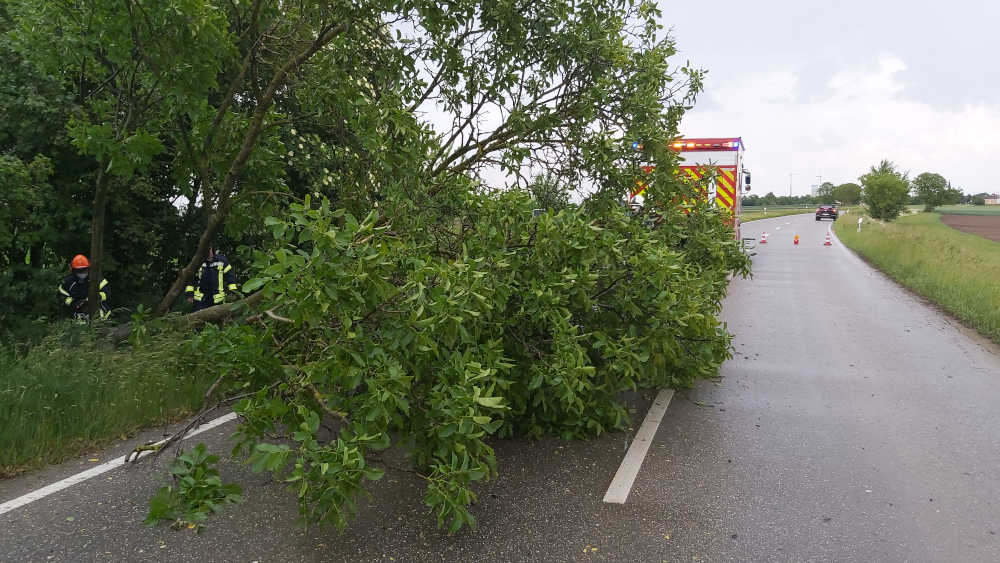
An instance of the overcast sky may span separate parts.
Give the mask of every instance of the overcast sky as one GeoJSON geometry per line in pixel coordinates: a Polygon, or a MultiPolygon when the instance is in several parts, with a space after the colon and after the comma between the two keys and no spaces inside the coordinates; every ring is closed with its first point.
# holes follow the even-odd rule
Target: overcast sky
{"type": "Polygon", "coordinates": [[[747,167],[753,171],[753,194],[788,194],[790,173],[793,194],[804,194],[819,181],[850,182],[885,157],[913,176],[925,171],[938,172],[967,193],[1000,191],[997,169],[1000,155],[1000,1],[953,0],[949,1],[849,0],[819,2],[791,0],[660,2],[664,27],[671,28],[679,53],[674,60],[708,70],[703,94],[681,124],[681,133],[687,137],[740,136],[745,141],[747,167]]]}

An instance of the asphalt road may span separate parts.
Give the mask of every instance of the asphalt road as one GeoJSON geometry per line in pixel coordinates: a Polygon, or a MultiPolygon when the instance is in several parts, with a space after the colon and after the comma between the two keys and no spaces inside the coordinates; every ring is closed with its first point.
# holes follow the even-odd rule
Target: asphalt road
{"type": "MultiPolygon", "coordinates": [[[[600,501],[626,449],[628,434],[607,435],[587,442],[507,441],[496,443],[502,476],[479,490],[479,531],[449,536],[438,531],[421,503],[422,484],[412,473],[391,469],[346,532],[297,527],[295,499],[267,476],[255,475],[236,462],[221,463],[224,478],[242,483],[248,503],[211,520],[202,534],[143,526],[147,502],[161,479],[155,464],[114,471],[0,516],[0,561],[444,561],[1000,561],[1000,351],[876,273],[840,245],[822,246],[830,222],[816,223],[811,216],[789,216],[746,224],[744,235],[770,232],[769,243],[758,246],[753,280],[734,279],[722,313],[735,337],[735,357],[723,366],[721,379],[675,395],[626,504],[608,505],[600,501]]],[[[118,453],[120,448],[0,484],[0,503],[118,453]]],[[[224,453],[232,424],[196,437],[224,453]]],[[[636,426],[652,397],[636,398],[636,426]]]]}

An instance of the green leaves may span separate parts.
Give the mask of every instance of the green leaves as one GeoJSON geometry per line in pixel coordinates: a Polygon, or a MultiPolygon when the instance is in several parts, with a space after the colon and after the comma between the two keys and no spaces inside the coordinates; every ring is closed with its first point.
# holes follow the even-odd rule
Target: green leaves
{"type": "Polygon", "coordinates": [[[476,397],[476,402],[481,405],[490,408],[503,408],[503,397],[476,397]]]}
{"type": "Polygon", "coordinates": [[[107,162],[105,172],[127,178],[138,172],[143,172],[150,164],[153,158],[164,150],[164,145],[158,137],[146,131],[140,131],[124,136],[115,130],[110,123],[92,124],[73,118],[68,125],[69,134],[73,144],[84,154],[92,156],[100,162],[107,162]]]}
{"type": "MultiPolygon", "coordinates": [[[[235,407],[243,419],[238,446],[255,470],[274,472],[296,493],[304,519],[344,527],[367,483],[385,474],[378,452],[396,444],[428,483],[425,501],[440,525],[454,532],[476,523],[470,511],[475,484],[497,474],[491,436],[552,434],[578,439],[621,427],[627,418],[616,398],[624,389],[686,385],[713,373],[727,354],[729,339],[716,318],[728,274],[749,268],[720,215],[697,201],[696,189],[673,178],[676,156],[665,147],[701,85],[701,71],[668,64],[676,48],[668,37],[657,38],[658,12],[653,3],[571,2],[498,3],[454,2],[261,4],[183,0],[73,3],[12,1],[18,50],[77,97],[67,131],[75,149],[115,178],[114,185],[150,190],[162,184],[194,205],[179,220],[169,197],[159,197],[172,221],[186,229],[229,216],[227,235],[254,251],[245,293],[261,291],[267,308],[247,325],[205,329],[190,345],[214,361],[207,368],[245,396],[235,407]],[[656,165],[647,195],[653,216],[632,216],[619,202],[637,181],[637,155],[627,147],[633,138],[645,141],[643,161],[656,165]],[[280,71],[328,22],[352,22],[290,75],[280,71]],[[425,116],[430,103],[454,119],[450,128],[433,128],[425,116]],[[597,191],[582,202],[572,193],[585,185],[597,191]]],[[[216,460],[195,451],[150,506],[157,520],[191,512],[177,492],[224,488],[206,469],[216,460]]],[[[21,203],[45,189],[39,182],[19,182],[21,203]]],[[[9,256],[19,261],[25,252],[11,240],[9,256]]]]}
{"type": "MultiPolygon", "coordinates": [[[[417,209],[398,199],[361,219],[322,198],[290,205],[286,214],[264,220],[276,239],[270,253],[258,253],[255,267],[259,273],[246,287],[268,291],[272,311],[284,319],[240,328],[259,332],[251,344],[285,368],[269,370],[271,386],[236,407],[247,422],[241,432],[255,470],[276,472],[297,492],[305,518],[345,527],[368,480],[383,476],[374,452],[388,446],[392,435],[428,483],[425,500],[442,526],[453,532],[476,523],[467,506],[474,500],[473,484],[496,474],[496,459],[487,441],[492,435],[553,434],[576,439],[620,428],[628,419],[616,396],[627,389],[690,385],[695,379],[712,376],[728,354],[729,339],[716,317],[728,273],[747,266],[720,214],[697,204],[689,217],[677,210],[665,227],[653,229],[618,206],[598,208],[571,207],[533,218],[533,200],[524,192],[478,194],[459,184],[435,197],[438,205],[417,209]],[[265,438],[283,427],[294,443],[275,445],[265,438]]],[[[247,356],[248,364],[232,366],[237,371],[260,370],[258,356],[247,356]]]]}
{"type": "Polygon", "coordinates": [[[924,172],[917,176],[910,185],[915,194],[924,205],[924,211],[931,211],[938,206],[960,202],[962,191],[951,187],[950,183],[942,176],[936,173],[924,172]]]}
{"type": "Polygon", "coordinates": [[[145,521],[148,525],[155,525],[162,521],[169,521],[174,528],[186,527],[200,532],[210,514],[220,513],[227,504],[243,503],[241,487],[236,483],[223,484],[215,465],[218,461],[218,457],[207,452],[204,443],[199,443],[194,449],[186,452],[181,450],[168,469],[173,484],[162,487],[150,501],[150,508],[145,521]]]}
{"type": "Polygon", "coordinates": [[[872,217],[890,221],[896,218],[908,202],[909,190],[909,182],[906,174],[897,171],[894,164],[888,160],[884,160],[877,166],[873,166],[869,172],[860,177],[863,188],[861,197],[872,217]]]}

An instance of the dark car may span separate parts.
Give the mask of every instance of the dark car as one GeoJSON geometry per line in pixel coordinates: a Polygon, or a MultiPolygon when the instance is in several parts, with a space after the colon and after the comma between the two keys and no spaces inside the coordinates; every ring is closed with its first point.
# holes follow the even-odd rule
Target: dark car
{"type": "Polygon", "coordinates": [[[836,205],[821,205],[816,209],[815,220],[818,221],[824,218],[829,218],[836,221],[838,217],[838,210],[836,205]]]}

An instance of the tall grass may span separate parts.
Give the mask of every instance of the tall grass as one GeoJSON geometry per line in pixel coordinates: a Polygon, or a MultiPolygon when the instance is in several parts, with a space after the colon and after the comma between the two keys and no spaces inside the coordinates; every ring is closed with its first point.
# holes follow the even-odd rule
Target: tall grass
{"type": "Polygon", "coordinates": [[[7,477],[31,468],[60,461],[144,427],[175,419],[199,407],[204,393],[211,383],[212,375],[196,368],[188,354],[181,335],[167,334],[154,337],[143,344],[117,349],[96,341],[88,326],[66,325],[27,351],[15,352],[9,348],[0,348],[0,477],[7,477]]]}
{"type": "Polygon", "coordinates": [[[957,231],[941,223],[939,213],[922,213],[901,218],[891,223],[877,223],[867,218],[859,234],[856,221],[838,221],[835,230],[840,240],[889,276],[940,306],[993,340],[1000,343],[1000,278],[1000,244],[981,237],[957,231]]]}

